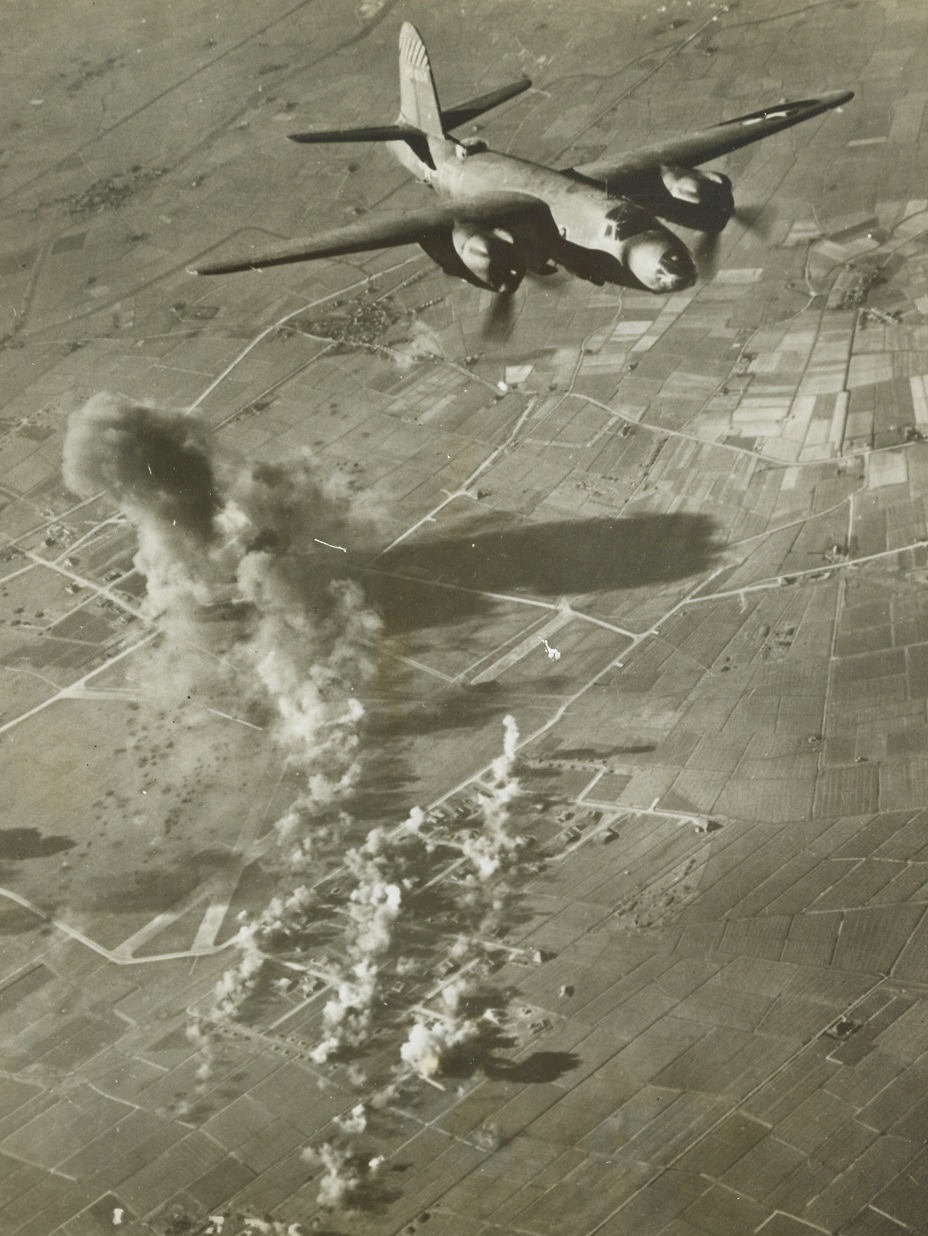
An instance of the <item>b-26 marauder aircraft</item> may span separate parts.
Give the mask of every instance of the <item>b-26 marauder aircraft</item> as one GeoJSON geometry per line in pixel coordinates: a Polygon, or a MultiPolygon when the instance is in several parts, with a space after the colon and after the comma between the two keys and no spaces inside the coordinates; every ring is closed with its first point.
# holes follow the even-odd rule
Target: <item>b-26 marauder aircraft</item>
{"type": "Polygon", "coordinates": [[[513,293],[527,273],[545,275],[562,268],[597,285],[612,284],[668,293],[692,287],[698,273],[693,253],[664,222],[700,232],[712,243],[735,212],[731,180],[720,172],[695,170],[702,164],[837,107],[854,97],[849,91],[827,93],[818,98],[782,103],[690,134],[598,162],[557,170],[488,149],[482,139],[456,139],[450,132],[531,87],[528,78],[448,109],[440,106],[426,49],[416,29],[406,21],[400,30],[400,115],[394,125],[293,134],[291,140],[304,143],[383,142],[415,177],[435,189],[439,200],[401,215],[372,215],[338,228],[249,255],[197,266],[195,274],[224,274],[416,243],[447,273],[504,296],[513,293]]]}

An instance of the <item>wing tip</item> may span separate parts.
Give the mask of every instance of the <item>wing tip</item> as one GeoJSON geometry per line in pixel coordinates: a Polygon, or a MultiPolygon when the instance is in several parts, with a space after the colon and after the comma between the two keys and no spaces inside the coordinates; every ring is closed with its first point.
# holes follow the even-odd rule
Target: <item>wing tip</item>
{"type": "Polygon", "coordinates": [[[263,272],[264,267],[273,263],[265,262],[261,263],[257,262],[252,263],[245,260],[212,263],[197,267],[187,268],[187,273],[197,276],[212,276],[236,273],[246,273],[252,271],[258,271],[263,272]]]}

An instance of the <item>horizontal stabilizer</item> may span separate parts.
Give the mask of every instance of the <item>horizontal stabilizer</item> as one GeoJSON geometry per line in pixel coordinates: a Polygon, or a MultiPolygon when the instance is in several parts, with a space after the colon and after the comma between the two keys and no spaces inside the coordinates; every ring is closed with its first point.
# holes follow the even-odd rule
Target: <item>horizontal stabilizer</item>
{"type": "Polygon", "coordinates": [[[519,81],[503,87],[449,109],[443,109],[442,114],[443,126],[446,132],[468,123],[477,117],[529,89],[532,84],[530,79],[524,78],[519,81]]]}
{"type": "Polygon", "coordinates": [[[301,143],[374,142],[400,141],[412,137],[420,137],[420,131],[408,125],[386,125],[347,129],[308,132],[288,135],[290,140],[301,143]]]}

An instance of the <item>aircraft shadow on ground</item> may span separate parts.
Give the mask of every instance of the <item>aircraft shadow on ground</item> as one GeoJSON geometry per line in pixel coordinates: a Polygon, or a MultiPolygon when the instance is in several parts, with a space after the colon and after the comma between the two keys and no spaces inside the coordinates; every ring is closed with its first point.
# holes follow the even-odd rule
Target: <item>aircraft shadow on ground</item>
{"type": "Polygon", "coordinates": [[[401,545],[381,557],[373,570],[363,570],[362,581],[368,600],[382,615],[387,633],[457,622],[485,611],[492,601],[476,594],[483,592],[521,593],[546,599],[662,584],[697,575],[707,569],[717,549],[713,540],[714,522],[705,514],[641,514],[627,518],[601,518],[488,528],[485,521],[460,530],[456,535],[401,545]]]}

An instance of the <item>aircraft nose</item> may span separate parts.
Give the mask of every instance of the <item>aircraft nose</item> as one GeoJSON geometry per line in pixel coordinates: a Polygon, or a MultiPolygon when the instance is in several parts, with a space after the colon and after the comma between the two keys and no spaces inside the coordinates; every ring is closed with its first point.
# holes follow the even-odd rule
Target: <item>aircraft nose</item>
{"type": "Polygon", "coordinates": [[[675,243],[668,237],[651,234],[633,238],[626,253],[626,261],[631,272],[639,282],[651,291],[667,293],[686,289],[695,283],[697,275],[695,261],[687,248],[679,240],[675,243]]]}

